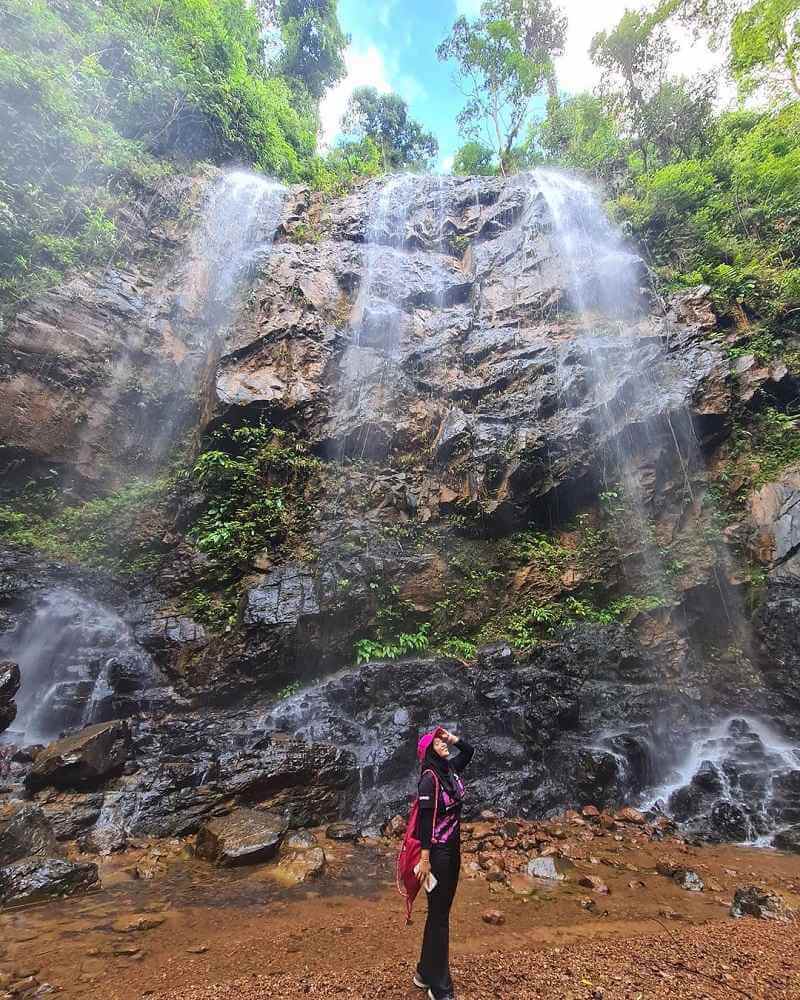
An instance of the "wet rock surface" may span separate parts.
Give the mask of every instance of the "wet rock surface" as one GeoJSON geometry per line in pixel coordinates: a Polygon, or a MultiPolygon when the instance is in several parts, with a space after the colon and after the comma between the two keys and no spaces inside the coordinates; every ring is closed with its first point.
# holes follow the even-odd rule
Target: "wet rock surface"
{"type": "MultiPolygon", "coordinates": [[[[793,471],[754,497],[749,541],[770,564],[770,583],[757,630],[762,649],[751,673],[710,665],[698,652],[737,586],[711,546],[697,544],[708,477],[702,462],[728,434],[734,402],[754,407],[793,391],[790,373],[741,362],[736,383],[721,345],[708,337],[717,324],[707,288],[687,290],[662,307],[653,301],[643,263],[624,247],[618,269],[632,277],[629,312],[607,323],[603,261],[586,259],[574,284],[539,180],[524,175],[510,180],[418,177],[375,182],[325,206],[305,189],[287,191],[256,220],[263,231],[247,259],[248,292],[234,313],[203,312],[219,291],[174,211],[185,196],[194,206],[202,184],[186,184],[168,203],[170,253],[187,251],[179,267],[150,281],[146,267],[86,277],[22,309],[9,330],[12,414],[0,411],[29,462],[51,462],[82,485],[114,483],[133,445],[151,431],[152,397],[212,431],[225,422],[263,421],[307,440],[329,474],[311,531],[294,552],[260,552],[247,567],[224,633],[187,610],[198,582],[212,583],[216,569],[188,530],[206,500],[196,484],[176,494],[159,570],[132,594],[111,579],[9,552],[0,553],[0,611],[9,619],[0,632],[0,654],[44,630],[38,614],[52,597],[58,639],[69,639],[68,677],[36,679],[53,710],[48,735],[102,719],[131,717],[132,745],[41,755],[9,766],[15,788],[25,777],[61,840],[75,839],[100,854],[121,850],[131,836],[185,836],[219,813],[250,806],[281,812],[293,827],[348,818],[373,825],[406,808],[416,772],[414,749],[420,730],[442,721],[462,730],[481,747],[470,774],[470,811],[486,806],[527,816],[594,803],[598,809],[651,804],[654,795],[697,833],[720,839],[748,839],[800,821],[796,767],[748,722],[750,711],[799,739],[800,613],[794,578],[793,471]],[[508,643],[515,611],[548,615],[551,603],[587,587],[602,605],[622,594],[651,594],[642,538],[602,536],[597,497],[613,498],[621,480],[638,491],[659,550],[676,552],[665,606],[631,611],[625,623],[540,629],[524,655],[508,643]],[[473,656],[416,658],[349,669],[267,706],[264,697],[352,662],[355,641],[374,634],[379,615],[396,602],[417,623],[449,616],[457,577],[470,582],[469,601],[499,612],[473,656]],[[534,534],[556,526],[574,554],[581,530],[603,554],[595,566],[580,552],[565,566],[513,561],[471,579],[474,557],[521,527],[534,534]],[[52,425],[55,387],[30,384],[32,359],[60,354],[54,386],[83,380],[78,424],[36,441],[17,404],[22,397],[40,400],[52,425]],[[109,420],[111,395],[129,373],[130,348],[143,347],[144,383],[109,420]],[[279,241],[269,253],[267,231],[285,198],[279,241]],[[215,395],[196,414],[200,382],[215,395]],[[597,315],[577,307],[582,294],[598,307],[597,315]],[[687,763],[692,745],[715,745],[687,763]],[[63,612],[92,598],[78,619],[63,612]],[[151,385],[157,369],[170,385],[151,385]],[[130,425],[134,401],[143,421],[130,425]],[[460,563],[447,565],[458,542],[460,563]],[[202,341],[205,369],[195,366],[202,341]]],[[[466,607],[458,628],[472,635],[483,622],[466,607]]]]}
{"type": "Polygon", "coordinates": [[[98,885],[98,870],[94,863],[79,863],[61,859],[26,858],[0,868],[0,906],[20,906],[58,897],[84,893],[98,885]]]}
{"type": "Polygon", "coordinates": [[[796,824],[781,831],[775,835],[772,842],[774,847],[778,849],[796,854],[800,854],[800,824],[796,824]]]}
{"type": "Polygon", "coordinates": [[[324,850],[318,846],[306,849],[285,850],[281,856],[272,873],[277,880],[287,885],[298,885],[320,878],[325,871],[326,859],[324,850]]]}
{"type": "Polygon", "coordinates": [[[198,857],[224,867],[253,864],[271,860],[277,853],[289,825],[283,817],[250,809],[237,809],[230,815],[205,821],[201,825],[195,841],[195,852],[198,857]]]}
{"type": "Polygon", "coordinates": [[[121,771],[128,757],[131,739],[129,725],[124,721],[113,721],[88,727],[75,735],[52,743],[38,754],[28,777],[28,785],[33,788],[50,785],[68,788],[83,785],[96,784],[121,771]]]}
{"type": "Polygon", "coordinates": [[[7,661],[0,663],[0,733],[7,729],[14,721],[17,711],[14,699],[20,685],[20,675],[19,666],[15,663],[7,661]]]}
{"type": "Polygon", "coordinates": [[[780,480],[763,486],[749,500],[749,512],[752,535],[749,543],[754,556],[760,564],[767,566],[771,579],[795,582],[800,578],[800,468],[790,468],[785,471],[780,480]]]}
{"type": "Polygon", "coordinates": [[[52,827],[39,806],[20,802],[10,802],[0,806],[0,867],[32,856],[45,857],[52,856],[58,853],[55,835],[52,827]]]}
{"type": "Polygon", "coordinates": [[[9,325],[0,348],[0,370],[4,371],[0,420],[10,476],[44,467],[60,472],[65,482],[82,490],[98,484],[118,483],[157,465],[172,445],[171,434],[165,432],[165,414],[170,414],[171,428],[178,434],[198,418],[196,395],[207,363],[203,352],[175,317],[174,269],[166,264],[180,248],[187,249],[189,224],[202,198],[205,179],[182,177],[164,181],[130,205],[125,227],[132,244],[149,250],[128,263],[77,276],[23,306],[9,325]]]}

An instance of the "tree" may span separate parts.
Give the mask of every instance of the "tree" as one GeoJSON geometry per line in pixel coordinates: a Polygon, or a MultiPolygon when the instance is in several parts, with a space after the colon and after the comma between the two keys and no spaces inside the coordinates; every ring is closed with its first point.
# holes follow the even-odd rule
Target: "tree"
{"type": "Polygon", "coordinates": [[[639,126],[641,138],[648,148],[648,153],[659,165],[706,154],[711,144],[714,125],[714,103],[717,91],[716,79],[710,75],[702,75],[695,78],[675,77],[664,80],[657,89],[648,99],[641,110],[639,126]]]}
{"type": "Polygon", "coordinates": [[[530,130],[528,143],[531,158],[581,169],[618,186],[619,179],[625,176],[629,145],[621,136],[618,123],[601,98],[584,92],[568,99],[548,102],[548,115],[543,122],[535,124],[530,130]]]}
{"type": "Polygon", "coordinates": [[[734,20],[731,37],[730,66],[742,96],[747,96],[762,88],[769,96],[779,99],[800,99],[800,0],[758,0],[749,9],[738,14],[734,20]]]}
{"type": "Polygon", "coordinates": [[[297,81],[307,90],[313,101],[318,102],[327,89],[345,77],[344,51],[349,42],[349,37],[344,34],[338,19],[338,0],[280,0],[278,11],[283,47],[279,62],[280,69],[283,74],[297,81]]]}
{"type": "Polygon", "coordinates": [[[647,104],[665,80],[669,58],[677,48],[664,23],[664,12],[653,14],[645,10],[627,10],[614,29],[598,33],[593,39],[590,48],[590,55],[595,64],[604,71],[603,92],[641,152],[645,169],[648,169],[648,152],[644,133],[647,104]]]}
{"type": "Polygon", "coordinates": [[[462,146],[455,154],[452,171],[454,175],[466,176],[482,175],[486,176],[496,174],[498,168],[493,164],[494,154],[492,149],[476,141],[470,141],[462,146]]]}
{"type": "Polygon", "coordinates": [[[436,50],[441,61],[454,60],[456,64],[456,80],[468,102],[458,117],[458,124],[465,137],[489,146],[498,158],[501,172],[505,174],[512,168],[514,147],[528,118],[533,100],[554,77],[553,58],[563,50],[566,33],[566,18],[551,0],[487,0],[482,4],[480,17],[472,22],[463,17],[456,21],[449,36],[436,50]]]}
{"type": "Polygon", "coordinates": [[[345,134],[370,138],[381,151],[385,170],[405,168],[424,169],[438,153],[438,142],[432,133],[425,131],[420,123],[409,117],[407,104],[398,94],[381,94],[373,87],[360,87],[353,91],[343,123],[345,134]]]}

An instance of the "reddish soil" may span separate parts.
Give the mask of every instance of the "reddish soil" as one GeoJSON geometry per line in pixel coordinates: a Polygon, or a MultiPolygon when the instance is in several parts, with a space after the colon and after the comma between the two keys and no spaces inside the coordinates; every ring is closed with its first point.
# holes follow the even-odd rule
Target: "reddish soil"
{"type": "MultiPolygon", "coordinates": [[[[309,886],[285,890],[273,881],[269,867],[222,872],[188,859],[176,859],[165,874],[149,882],[132,879],[137,854],[121,855],[102,864],[103,889],[89,896],[0,915],[0,976],[18,979],[23,972],[60,988],[60,996],[115,1000],[149,997],[159,1000],[240,1000],[318,996],[409,998],[420,994],[409,987],[424,919],[424,900],[411,927],[404,927],[401,902],[391,880],[393,856],[380,848],[334,844],[322,840],[331,862],[327,876],[309,886]],[[142,929],[122,931],[119,920],[144,916],[142,929]]],[[[689,893],[655,871],[656,862],[677,849],[653,842],[635,848],[629,841],[605,848],[601,864],[578,863],[579,872],[601,876],[611,895],[593,894],[573,881],[540,888],[534,897],[520,898],[481,879],[463,879],[454,909],[452,955],[459,1000],[548,997],[552,1000],[762,997],[771,1000],[800,999],[799,926],[730,919],[728,909],[735,887],[754,883],[778,891],[792,907],[800,907],[800,863],[796,857],[739,848],[680,848],[682,862],[715,886],[702,893],[689,893]],[[506,917],[503,926],[488,926],[481,919],[487,909],[500,909],[506,917]],[[581,906],[588,896],[595,901],[592,911],[581,906]]]]}

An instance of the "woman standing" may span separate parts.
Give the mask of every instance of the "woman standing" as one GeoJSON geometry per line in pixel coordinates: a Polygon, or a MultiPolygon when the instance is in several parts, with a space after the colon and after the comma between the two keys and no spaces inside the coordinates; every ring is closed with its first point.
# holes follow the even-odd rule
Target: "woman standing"
{"type": "Polygon", "coordinates": [[[413,985],[427,990],[429,1000],[453,1000],[453,985],[449,967],[449,914],[457,888],[460,870],[460,825],[465,789],[460,774],[472,759],[475,750],[461,738],[440,727],[420,738],[417,750],[422,772],[419,784],[419,838],[422,848],[419,869],[420,882],[424,884],[430,873],[436,878],[436,887],[427,894],[428,909],[421,954],[413,985]],[[456,755],[451,755],[451,747],[458,751],[456,755]]]}

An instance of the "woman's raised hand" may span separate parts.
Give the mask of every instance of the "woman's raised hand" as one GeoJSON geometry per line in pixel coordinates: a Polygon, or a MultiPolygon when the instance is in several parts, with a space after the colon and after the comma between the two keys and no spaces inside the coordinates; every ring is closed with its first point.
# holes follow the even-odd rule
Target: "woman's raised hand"
{"type": "Polygon", "coordinates": [[[446,730],[442,730],[441,737],[447,744],[451,745],[455,744],[458,740],[458,736],[453,734],[446,730]]]}

